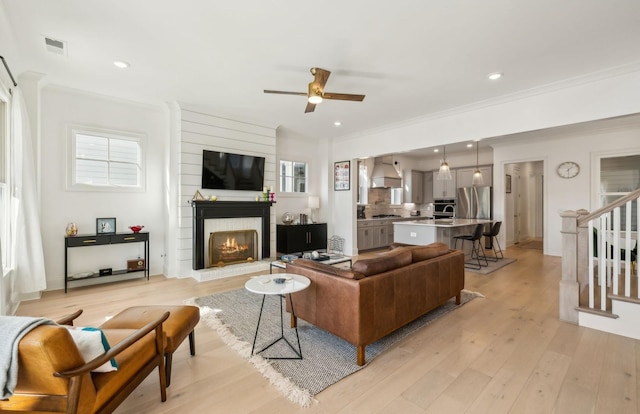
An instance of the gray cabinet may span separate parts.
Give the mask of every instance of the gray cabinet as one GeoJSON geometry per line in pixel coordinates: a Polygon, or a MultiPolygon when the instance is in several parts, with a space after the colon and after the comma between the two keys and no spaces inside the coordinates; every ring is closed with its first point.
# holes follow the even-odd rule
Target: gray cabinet
{"type": "Polygon", "coordinates": [[[366,250],[385,247],[390,245],[393,241],[393,225],[391,220],[359,220],[357,227],[357,244],[358,250],[366,250]]]}
{"type": "Polygon", "coordinates": [[[373,236],[372,229],[370,221],[359,221],[357,229],[357,244],[358,250],[367,250],[373,248],[373,236]]]}
{"type": "Polygon", "coordinates": [[[434,175],[432,171],[425,171],[423,174],[423,204],[430,203],[434,202],[433,191],[434,175]]]}
{"type": "Polygon", "coordinates": [[[403,177],[404,181],[403,190],[404,188],[403,201],[406,203],[414,203],[421,204],[424,202],[423,191],[423,172],[419,171],[411,170],[412,171],[406,170],[408,171],[404,171],[403,177]]]}
{"type": "Polygon", "coordinates": [[[442,198],[453,199],[456,197],[457,181],[457,170],[451,169],[452,180],[437,180],[438,169],[433,172],[433,195],[434,199],[442,198]]]}

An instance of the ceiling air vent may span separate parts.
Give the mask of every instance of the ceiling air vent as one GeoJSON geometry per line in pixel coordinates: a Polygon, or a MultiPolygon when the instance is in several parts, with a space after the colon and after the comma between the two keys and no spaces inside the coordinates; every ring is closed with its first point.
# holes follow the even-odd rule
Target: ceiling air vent
{"type": "Polygon", "coordinates": [[[66,56],[67,52],[66,43],[63,41],[58,40],[48,37],[44,36],[45,46],[46,50],[53,53],[66,56]]]}

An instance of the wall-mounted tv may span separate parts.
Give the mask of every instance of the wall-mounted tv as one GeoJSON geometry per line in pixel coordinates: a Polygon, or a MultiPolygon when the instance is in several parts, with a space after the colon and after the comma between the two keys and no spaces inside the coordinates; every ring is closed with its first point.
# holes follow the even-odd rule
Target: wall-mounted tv
{"type": "Polygon", "coordinates": [[[265,158],[261,157],[223,152],[203,150],[202,188],[207,189],[222,189],[233,190],[262,191],[264,183],[264,170],[265,158]]]}

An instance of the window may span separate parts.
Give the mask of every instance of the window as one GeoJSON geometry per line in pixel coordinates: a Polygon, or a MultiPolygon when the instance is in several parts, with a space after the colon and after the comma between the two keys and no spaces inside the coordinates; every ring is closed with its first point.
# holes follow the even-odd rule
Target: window
{"type": "Polygon", "coordinates": [[[404,202],[402,201],[403,195],[403,188],[401,187],[399,188],[391,188],[390,191],[391,199],[390,204],[393,205],[400,205],[404,202]]]}
{"type": "Polygon", "coordinates": [[[367,166],[362,160],[358,160],[358,197],[357,204],[368,204],[368,196],[369,182],[368,177],[367,166]]]}
{"type": "Polygon", "coordinates": [[[305,193],[307,190],[307,164],[303,162],[280,160],[280,192],[292,192],[305,193]]]}
{"type": "Polygon", "coordinates": [[[68,188],[74,190],[143,191],[145,187],[143,156],[143,136],[138,134],[117,132],[79,127],[71,127],[69,136],[70,140],[70,170],[68,188]]]}
{"type": "MultiPolygon", "coordinates": [[[[630,155],[632,156],[604,157],[600,159],[600,206],[604,206],[624,196],[640,187],[640,155],[630,155]]],[[[621,207],[620,211],[622,228],[625,228],[626,214],[626,205],[621,207]]],[[[637,204],[632,202],[632,218],[636,217],[637,204]]],[[[637,224],[635,220],[631,220],[632,231],[637,231],[637,224]]]]}

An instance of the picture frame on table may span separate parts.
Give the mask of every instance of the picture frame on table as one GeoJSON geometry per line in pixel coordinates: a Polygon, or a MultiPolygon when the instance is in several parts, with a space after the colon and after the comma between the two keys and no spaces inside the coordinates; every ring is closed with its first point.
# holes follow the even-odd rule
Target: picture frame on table
{"type": "Polygon", "coordinates": [[[512,184],[511,179],[511,175],[508,175],[507,173],[505,180],[505,192],[507,193],[511,193],[512,184]]]}
{"type": "Polygon", "coordinates": [[[96,218],[96,234],[100,235],[109,234],[116,234],[116,218],[96,218]]]}
{"type": "Polygon", "coordinates": [[[350,190],[350,161],[341,161],[334,163],[334,191],[345,191],[350,190]]]}

